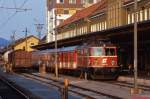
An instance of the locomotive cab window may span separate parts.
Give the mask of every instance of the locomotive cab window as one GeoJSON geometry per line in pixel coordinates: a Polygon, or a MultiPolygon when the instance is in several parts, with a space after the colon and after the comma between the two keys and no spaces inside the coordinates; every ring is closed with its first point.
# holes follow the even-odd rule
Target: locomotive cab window
{"type": "Polygon", "coordinates": [[[103,54],[103,49],[101,48],[92,48],[91,51],[91,55],[94,56],[102,56],[103,54]]]}
{"type": "Polygon", "coordinates": [[[115,49],[113,48],[105,48],[105,52],[106,56],[115,56],[115,49]]]}

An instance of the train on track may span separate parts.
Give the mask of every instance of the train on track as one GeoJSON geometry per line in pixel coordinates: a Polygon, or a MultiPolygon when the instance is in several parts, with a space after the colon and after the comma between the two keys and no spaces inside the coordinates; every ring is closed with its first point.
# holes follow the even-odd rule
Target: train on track
{"type": "Polygon", "coordinates": [[[14,50],[10,50],[8,51],[7,51],[4,53],[2,58],[3,58],[4,65],[7,67],[7,66],[11,64],[12,66],[13,71],[21,70],[26,69],[32,69],[32,65],[31,62],[32,64],[31,60],[32,62],[31,56],[32,58],[32,52],[28,52],[23,50],[18,50],[12,51],[14,50]]]}
{"type": "MultiPolygon", "coordinates": [[[[57,65],[60,73],[75,73],[73,74],[81,73],[86,73],[89,78],[96,79],[113,79],[117,77],[118,75],[119,67],[117,63],[117,49],[115,46],[111,45],[93,46],[88,45],[84,46],[75,46],[59,48],[57,50],[57,65]]],[[[28,68],[33,67],[37,67],[41,64],[45,64],[46,68],[46,70],[53,71],[54,71],[56,62],[55,60],[56,50],[54,49],[49,49],[47,50],[37,51],[33,52],[17,51],[9,53],[8,58],[10,61],[8,62],[14,62],[16,66],[14,67],[26,67],[28,68]]]]}

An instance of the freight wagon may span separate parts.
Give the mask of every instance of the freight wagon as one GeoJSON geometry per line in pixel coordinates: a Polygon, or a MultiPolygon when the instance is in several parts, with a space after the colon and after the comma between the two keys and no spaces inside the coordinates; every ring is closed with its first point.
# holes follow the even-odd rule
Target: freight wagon
{"type": "Polygon", "coordinates": [[[13,51],[8,54],[8,62],[10,65],[11,63],[13,67],[11,68],[14,69],[28,69],[32,67],[31,61],[33,60],[31,60],[32,52],[29,52],[21,50],[16,50],[18,51],[13,51]]]}

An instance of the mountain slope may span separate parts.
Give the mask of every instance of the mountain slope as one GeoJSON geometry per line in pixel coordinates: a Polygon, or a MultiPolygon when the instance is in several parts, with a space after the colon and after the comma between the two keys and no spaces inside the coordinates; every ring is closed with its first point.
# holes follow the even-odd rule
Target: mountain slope
{"type": "Polygon", "coordinates": [[[0,37],[0,46],[7,46],[9,43],[9,41],[5,39],[0,37]]]}

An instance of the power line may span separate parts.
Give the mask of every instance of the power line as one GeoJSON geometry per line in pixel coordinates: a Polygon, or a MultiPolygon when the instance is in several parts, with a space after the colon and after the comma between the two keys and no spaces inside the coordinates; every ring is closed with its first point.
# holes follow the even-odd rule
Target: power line
{"type": "Polygon", "coordinates": [[[16,9],[17,7],[16,2],[17,1],[13,0],[14,6],[16,9]]]}
{"type": "Polygon", "coordinates": [[[23,4],[18,8],[21,8],[25,5],[28,0],[24,0],[23,4]]]}
{"type": "Polygon", "coordinates": [[[13,17],[18,13],[16,12],[14,13],[10,16],[7,18],[7,20],[0,25],[0,28],[4,27],[13,17]]]}
{"type": "Polygon", "coordinates": [[[16,8],[10,7],[6,7],[0,6],[0,9],[4,9],[11,10],[22,10],[25,11],[30,10],[32,9],[22,8],[18,8],[14,7],[16,8]]]}
{"type": "MultiPolygon", "coordinates": [[[[0,28],[4,27],[12,18],[16,15],[18,11],[16,10],[12,15],[7,18],[7,20],[0,25],[0,28]]],[[[23,7],[28,0],[24,0],[24,1],[20,7],[18,8],[21,9],[23,7]]]]}

